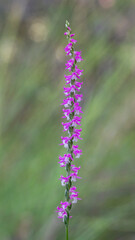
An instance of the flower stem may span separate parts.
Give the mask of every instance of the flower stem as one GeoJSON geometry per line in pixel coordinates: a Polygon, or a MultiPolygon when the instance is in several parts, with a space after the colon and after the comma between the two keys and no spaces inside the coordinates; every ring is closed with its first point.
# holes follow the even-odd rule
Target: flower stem
{"type": "Polygon", "coordinates": [[[66,225],[66,240],[68,240],[68,225],[66,225]]]}

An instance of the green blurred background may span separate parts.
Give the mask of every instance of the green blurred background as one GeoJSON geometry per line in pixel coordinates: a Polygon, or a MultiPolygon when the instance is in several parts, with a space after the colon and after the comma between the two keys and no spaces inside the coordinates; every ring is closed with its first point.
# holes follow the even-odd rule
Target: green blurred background
{"type": "Polygon", "coordinates": [[[60,201],[64,199],[64,191],[58,179],[62,171],[58,163],[58,154],[64,154],[64,148],[60,146],[62,131],[61,121],[62,111],[61,103],[64,97],[63,92],[66,56],[63,49],[67,43],[64,34],[65,29],[64,25],[66,19],[70,21],[72,29],[78,41],[75,50],[82,50],[83,62],[79,66],[84,69],[83,79],[84,83],[82,91],[84,98],[82,105],[84,113],[82,123],[83,132],[82,133],[83,141],[79,142],[79,146],[83,149],[83,154],[77,164],[82,166],[80,173],[82,180],[78,180],[77,185],[82,201],[75,205],[72,211],[73,217],[70,222],[70,240],[135,240],[135,112],[135,0],[15,0],[0,0],[0,90],[1,123],[0,198],[0,240],[64,240],[64,225],[57,217],[55,210],[60,201]]]}

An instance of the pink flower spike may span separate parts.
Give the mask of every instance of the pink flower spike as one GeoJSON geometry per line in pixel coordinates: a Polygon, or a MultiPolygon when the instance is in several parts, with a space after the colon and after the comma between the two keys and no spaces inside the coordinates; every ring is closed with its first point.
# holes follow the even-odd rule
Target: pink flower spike
{"type": "MultiPolygon", "coordinates": [[[[70,213],[72,206],[72,204],[77,203],[78,200],[82,200],[78,197],[79,194],[76,189],[76,186],[73,186],[73,182],[77,182],[75,181],[82,178],[78,176],[78,172],[80,169],[80,165],[79,167],[74,165],[76,160],[75,159],[80,157],[82,153],[82,150],[78,148],[78,145],[74,145],[78,140],[82,140],[81,135],[82,128],[78,129],[77,125],[81,126],[81,120],[82,116],[79,116],[83,113],[82,108],[79,104],[83,97],[83,96],[80,92],[83,83],[80,79],[83,73],[83,70],[78,68],[77,63],[83,60],[81,55],[81,51],[75,51],[75,43],[77,43],[77,39],[74,39],[75,33],[72,34],[69,22],[66,19],[65,27],[66,25],[66,31],[63,35],[67,36],[68,43],[64,49],[67,56],[71,56],[67,61],[65,65],[65,69],[70,73],[65,75],[65,86],[63,87],[65,96],[65,98],[61,104],[63,107],[63,114],[62,118],[67,120],[62,122],[63,128],[66,132],[66,136],[61,136],[61,140],[62,142],[58,145],[63,145],[66,149],[66,153],[59,157],[59,161],[60,167],[63,167],[66,171],[66,176],[61,175],[59,179],[61,181],[61,185],[65,187],[65,201],[61,201],[59,206],[57,208],[58,218],[61,218],[68,229],[69,221],[71,217],[70,213]]],[[[66,233],[66,240],[68,235],[68,230],[66,233]]]]}

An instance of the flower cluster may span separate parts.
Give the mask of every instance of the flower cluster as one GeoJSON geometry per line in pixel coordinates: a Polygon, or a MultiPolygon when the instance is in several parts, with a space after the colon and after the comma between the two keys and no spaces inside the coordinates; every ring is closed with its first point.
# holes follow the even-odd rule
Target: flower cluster
{"type": "Polygon", "coordinates": [[[68,208],[71,204],[72,203],[65,202],[61,202],[61,207],[58,206],[57,209],[56,213],[57,211],[58,213],[58,218],[62,218],[63,220],[64,216],[67,216],[67,211],[66,213],[67,206],[68,208]]]}
{"type": "Polygon", "coordinates": [[[76,187],[72,185],[76,180],[82,178],[78,176],[78,172],[80,168],[72,164],[74,162],[74,158],[79,158],[82,153],[82,149],[81,151],[78,146],[73,143],[83,138],[80,137],[82,129],[77,127],[81,126],[81,118],[80,114],[83,113],[79,104],[83,97],[80,93],[81,86],[84,83],[79,81],[83,71],[78,68],[77,64],[83,60],[81,56],[81,51],[74,51],[74,45],[78,41],[73,38],[75,34],[71,34],[71,29],[68,22],[66,22],[66,26],[67,30],[64,34],[65,34],[68,40],[68,44],[65,48],[66,55],[71,57],[66,64],[66,68],[69,72],[69,74],[65,75],[65,79],[66,85],[64,88],[64,93],[66,97],[63,101],[62,105],[64,106],[62,118],[66,118],[66,122],[62,122],[63,128],[69,135],[65,137],[61,136],[62,143],[59,145],[63,145],[67,150],[67,154],[64,154],[64,156],[59,156],[59,160],[60,167],[65,167],[67,174],[66,176],[61,175],[59,180],[61,181],[61,185],[65,187],[65,195],[66,201],[61,203],[61,207],[57,207],[58,217],[63,219],[64,223],[68,224],[70,216],[70,213],[69,213],[73,203],[77,203],[78,200],[82,200],[78,196],[78,192],[75,191],[76,187]]]}

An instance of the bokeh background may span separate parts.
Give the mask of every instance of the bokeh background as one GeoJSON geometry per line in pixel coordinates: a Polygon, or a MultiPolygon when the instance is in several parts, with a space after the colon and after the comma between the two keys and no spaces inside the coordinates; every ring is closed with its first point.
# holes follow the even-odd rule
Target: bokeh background
{"type": "Polygon", "coordinates": [[[76,183],[82,199],[72,210],[73,217],[70,222],[70,240],[135,240],[135,0],[15,0],[0,0],[0,100],[1,114],[0,187],[0,240],[64,240],[64,225],[57,217],[55,210],[60,201],[64,199],[64,190],[60,185],[59,177],[62,170],[59,166],[58,161],[59,154],[64,154],[64,148],[58,145],[61,141],[62,129],[61,123],[63,91],[66,58],[64,48],[67,43],[64,34],[65,29],[64,25],[66,18],[70,23],[78,41],[76,50],[82,50],[83,62],[79,66],[84,69],[82,94],[84,94],[83,108],[82,133],[83,141],[78,144],[83,150],[83,154],[77,164],[82,166],[80,173],[82,180],[76,183]]]}

